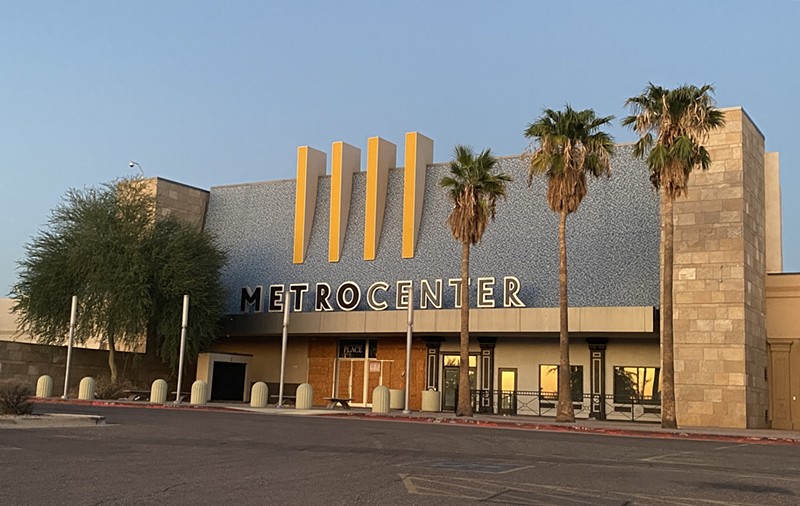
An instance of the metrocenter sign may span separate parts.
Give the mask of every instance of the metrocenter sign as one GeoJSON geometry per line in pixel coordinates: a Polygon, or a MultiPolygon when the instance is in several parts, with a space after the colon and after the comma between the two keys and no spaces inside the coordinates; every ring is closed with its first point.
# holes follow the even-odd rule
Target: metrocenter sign
{"type": "MultiPolygon", "coordinates": [[[[283,312],[285,300],[289,297],[293,299],[292,310],[296,312],[303,311],[305,301],[313,301],[313,311],[334,311],[334,308],[344,311],[352,311],[359,307],[363,297],[370,309],[377,311],[392,309],[402,310],[408,308],[409,298],[414,291],[413,299],[419,301],[417,308],[422,309],[442,309],[445,289],[443,279],[428,280],[423,278],[417,285],[411,280],[396,281],[393,297],[390,293],[390,284],[380,280],[371,284],[362,295],[362,289],[356,282],[346,281],[335,288],[324,282],[317,282],[312,291],[310,283],[271,284],[265,294],[263,286],[241,288],[240,310],[243,314],[252,311],[260,313],[265,305],[268,312],[283,312]]],[[[521,284],[518,278],[513,276],[505,276],[500,284],[495,277],[478,277],[476,285],[476,308],[493,308],[498,306],[495,296],[496,292],[502,292],[501,308],[526,307],[519,297],[521,284]]],[[[446,281],[448,291],[452,290],[454,308],[461,308],[461,278],[451,278],[446,281]]]]}

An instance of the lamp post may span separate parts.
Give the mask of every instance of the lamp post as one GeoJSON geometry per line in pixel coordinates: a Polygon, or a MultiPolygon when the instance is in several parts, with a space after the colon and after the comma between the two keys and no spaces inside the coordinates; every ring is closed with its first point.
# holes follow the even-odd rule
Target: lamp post
{"type": "Polygon", "coordinates": [[[144,177],[144,173],[142,168],[140,164],[137,162],[132,160],[130,161],[129,162],[129,166],[130,168],[134,168],[134,166],[138,168],[141,177],[144,177]]]}
{"type": "Polygon", "coordinates": [[[70,371],[72,350],[73,348],[77,310],[77,295],[73,295],[71,302],[70,324],[69,331],[69,337],[66,361],[64,388],[62,399],[68,399],[68,387],[70,371]]]}
{"type": "Polygon", "coordinates": [[[406,353],[405,376],[405,389],[404,408],[402,412],[405,414],[410,414],[409,403],[410,376],[411,370],[411,355],[413,326],[413,303],[413,285],[409,292],[407,315],[407,328],[406,353]]]}
{"type": "Polygon", "coordinates": [[[280,378],[277,408],[282,408],[283,406],[284,382],[286,353],[288,337],[289,318],[291,310],[290,305],[291,300],[290,291],[286,290],[284,294],[284,305],[283,312],[282,335],[281,356],[280,371],[280,378]]]}
{"type": "Polygon", "coordinates": [[[184,360],[186,341],[186,336],[188,324],[189,302],[189,295],[185,294],[183,298],[182,320],[181,327],[181,337],[180,348],[179,365],[177,382],[176,397],[175,403],[178,404],[181,402],[181,390],[184,360]]]}

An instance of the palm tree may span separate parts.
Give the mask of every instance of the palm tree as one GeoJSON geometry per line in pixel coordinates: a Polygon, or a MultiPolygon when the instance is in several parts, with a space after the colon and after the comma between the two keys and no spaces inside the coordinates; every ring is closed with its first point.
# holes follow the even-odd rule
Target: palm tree
{"type": "Polygon", "coordinates": [[[566,225],[568,215],[576,211],[587,192],[587,175],[597,177],[610,175],[610,157],[614,150],[613,137],[599,128],[609,124],[614,116],[598,117],[592,109],[577,111],[566,105],[564,111],[544,110],[542,116],[533,123],[529,124],[524,133],[525,137],[534,139],[536,149],[530,157],[529,174],[529,185],[534,175],[544,174],[548,182],[547,198],[550,208],[559,215],[560,279],[560,294],[559,299],[560,321],[558,392],[557,421],[564,422],[575,421],[570,380],[571,376],[569,353],[566,225]]]}
{"type": "Polygon", "coordinates": [[[662,406],[662,428],[677,428],[674,377],[673,300],[673,244],[674,240],[673,203],[676,198],[686,194],[690,172],[696,168],[707,170],[710,164],[710,156],[704,146],[710,132],[724,124],[724,114],[716,108],[712,97],[713,87],[709,85],[699,87],[689,84],[670,90],[648,83],[642,94],[626,100],[625,104],[633,113],[622,121],[622,125],[632,128],[640,137],[634,147],[634,155],[640,158],[647,158],[651,182],[661,195],[661,246],[662,268],[661,276],[662,406]]]}
{"type": "Polygon", "coordinates": [[[481,240],[490,220],[494,220],[497,198],[506,196],[506,184],[513,179],[506,173],[493,174],[497,161],[488,148],[476,155],[471,148],[460,145],[454,148],[454,159],[450,164],[450,175],[441,178],[440,186],[446,189],[453,204],[453,208],[447,220],[454,238],[462,243],[460,330],[460,361],[458,398],[456,412],[456,416],[473,416],[470,399],[469,368],[469,265],[470,246],[481,240]]]}

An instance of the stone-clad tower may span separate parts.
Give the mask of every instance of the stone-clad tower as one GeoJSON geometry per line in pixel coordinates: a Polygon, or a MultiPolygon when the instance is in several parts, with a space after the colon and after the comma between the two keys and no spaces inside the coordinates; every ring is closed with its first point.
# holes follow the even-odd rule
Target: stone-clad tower
{"type": "Polygon", "coordinates": [[[764,137],[742,108],[723,109],[727,125],[711,135],[707,144],[713,162],[707,172],[693,172],[690,178],[688,197],[675,201],[675,267],[674,271],[676,399],[678,424],[682,426],[708,426],[748,428],[767,427],[768,390],[766,374],[768,362],[765,313],[766,254],[765,209],[765,164],[764,137]]]}

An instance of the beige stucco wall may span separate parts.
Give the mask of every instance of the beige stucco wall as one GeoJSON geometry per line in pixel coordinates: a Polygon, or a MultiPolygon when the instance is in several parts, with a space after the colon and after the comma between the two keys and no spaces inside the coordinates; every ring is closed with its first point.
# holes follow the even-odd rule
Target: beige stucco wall
{"type": "Polygon", "coordinates": [[[800,316],[800,273],[793,274],[770,274],[767,278],[767,331],[770,354],[770,368],[769,372],[770,384],[770,420],[773,428],[800,430],[800,316]]]}
{"type": "Polygon", "coordinates": [[[767,272],[783,272],[782,251],[782,221],[779,153],[775,152],[765,153],[764,165],[765,177],[765,199],[766,239],[766,264],[767,272]]]}
{"type": "MultiPolygon", "coordinates": [[[[0,298],[0,341],[11,341],[21,343],[39,343],[39,340],[27,333],[19,331],[16,315],[11,312],[11,308],[15,302],[10,298],[0,298]]],[[[100,350],[107,349],[107,347],[100,338],[90,338],[83,342],[75,342],[73,347],[100,350]]],[[[121,343],[117,343],[117,351],[123,351],[139,353],[144,353],[146,350],[146,344],[144,340],[134,347],[131,347],[121,343]]],[[[69,313],[69,305],[64,309],[69,313]]],[[[59,347],[65,345],[56,345],[59,347]]]]}
{"type": "MultiPolygon", "coordinates": [[[[539,389],[539,364],[559,364],[559,354],[558,339],[516,338],[503,340],[497,343],[495,350],[495,359],[494,384],[496,389],[499,384],[498,368],[517,368],[518,391],[535,391],[539,389]]],[[[588,348],[583,339],[577,339],[570,343],[570,363],[574,366],[580,365],[584,367],[584,391],[589,392],[589,380],[588,369],[589,365],[588,348]]]]}
{"type": "MultiPolygon", "coordinates": [[[[407,310],[388,310],[384,311],[318,312],[291,313],[289,332],[293,335],[334,334],[349,333],[405,333],[407,326],[407,310]]],[[[488,335],[541,332],[557,333],[559,329],[558,308],[496,308],[496,309],[470,309],[470,331],[474,334],[483,333],[488,335]]],[[[650,307],[600,307],[570,308],[570,332],[652,333],[654,329],[654,309],[650,307]]],[[[226,334],[242,336],[277,335],[281,332],[282,318],[281,313],[261,313],[259,314],[233,315],[226,321],[226,334]]],[[[459,310],[428,310],[414,311],[414,333],[459,333],[459,310]]]]}
{"type": "MultiPolygon", "coordinates": [[[[499,387],[499,368],[517,368],[517,389],[521,391],[539,391],[539,365],[559,364],[559,347],[557,338],[529,337],[531,338],[507,338],[498,341],[495,347],[494,374],[494,386],[499,387]]],[[[610,339],[606,348],[605,371],[606,394],[613,394],[613,367],[619,366],[660,367],[660,357],[658,340],[654,337],[650,339],[628,338],[610,339]]],[[[572,336],[570,344],[570,365],[584,367],[584,391],[587,395],[590,391],[590,351],[584,337],[572,336]]],[[[443,342],[440,348],[442,354],[459,353],[458,340],[454,338],[443,342]]],[[[477,354],[480,350],[480,346],[476,339],[471,339],[470,351],[477,354]]]]}
{"type": "MultiPolygon", "coordinates": [[[[250,382],[262,381],[267,383],[280,381],[281,337],[261,337],[259,338],[225,338],[218,341],[211,346],[209,351],[213,353],[230,353],[252,355],[252,359],[250,371],[250,382]]],[[[285,367],[285,383],[302,383],[307,381],[308,375],[308,337],[290,336],[287,343],[287,351],[285,367]]]]}
{"type": "Polygon", "coordinates": [[[782,339],[800,339],[800,273],[791,274],[768,274],[766,287],[767,303],[767,334],[770,341],[782,339]]]}
{"type": "Polygon", "coordinates": [[[15,340],[16,337],[21,342],[34,342],[28,334],[19,335],[17,331],[16,317],[10,311],[13,304],[13,300],[9,298],[0,298],[0,340],[8,341],[15,340]]]}

